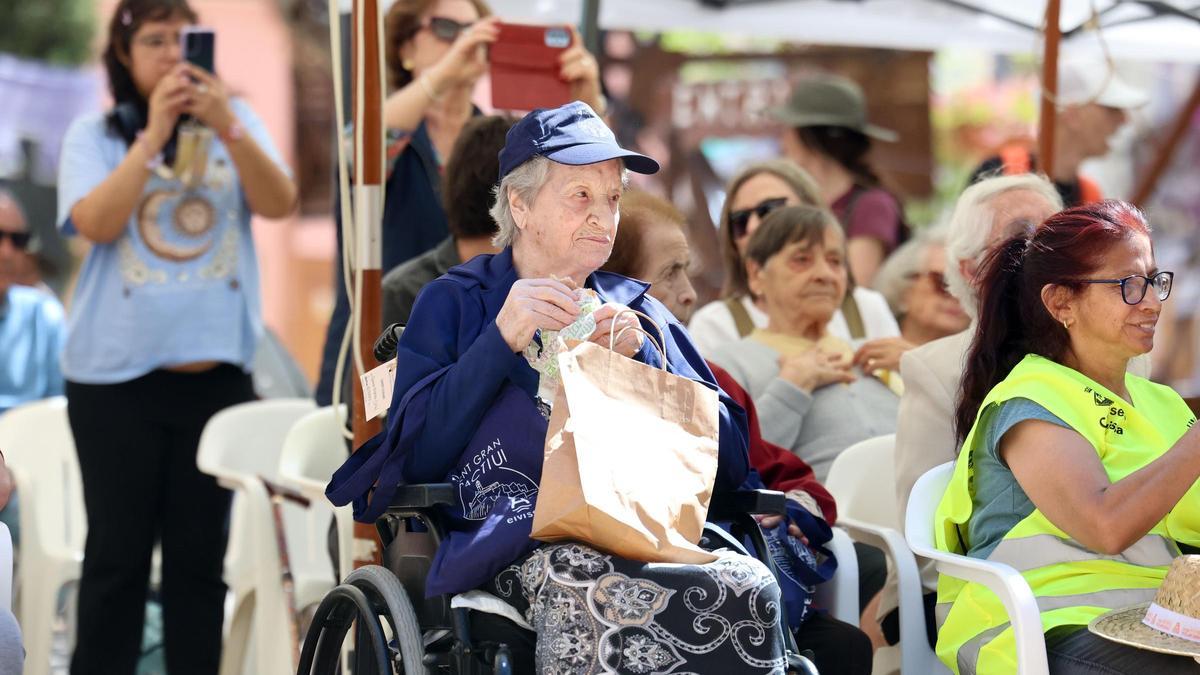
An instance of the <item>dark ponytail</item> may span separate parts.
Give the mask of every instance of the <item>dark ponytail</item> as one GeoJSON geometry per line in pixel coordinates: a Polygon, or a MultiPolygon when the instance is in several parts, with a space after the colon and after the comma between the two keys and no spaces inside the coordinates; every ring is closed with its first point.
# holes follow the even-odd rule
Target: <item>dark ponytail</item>
{"type": "Polygon", "coordinates": [[[1041,297],[1042,289],[1051,283],[1077,293],[1084,285],[1077,282],[1086,278],[1102,265],[1105,254],[1116,244],[1136,234],[1149,235],[1149,228],[1141,212],[1135,207],[1124,202],[1110,200],[1066,210],[1052,216],[1032,231],[1016,235],[997,246],[982,264],[976,284],[980,292],[979,319],[968,356],[955,413],[955,430],[958,442],[962,443],[974,424],[981,404],[988,394],[1029,353],[1061,363],[1069,345],[1069,333],[1050,313],[1041,297]]]}
{"type": "Polygon", "coordinates": [[[871,139],[864,134],[849,128],[837,126],[808,126],[793,129],[800,142],[806,147],[832,159],[842,166],[853,176],[855,184],[865,188],[883,187],[882,182],[871,166],[867,158],[871,145],[871,139]]]}

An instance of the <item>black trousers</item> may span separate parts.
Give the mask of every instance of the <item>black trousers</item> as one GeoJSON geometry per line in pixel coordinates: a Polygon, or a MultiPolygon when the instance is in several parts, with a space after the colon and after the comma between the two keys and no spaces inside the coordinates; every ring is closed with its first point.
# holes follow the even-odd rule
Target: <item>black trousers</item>
{"type": "Polygon", "coordinates": [[[816,612],[807,619],[799,631],[795,632],[797,647],[801,652],[810,651],[814,656],[814,663],[821,674],[826,673],[844,675],[870,675],[873,664],[873,651],[869,637],[857,627],[838,620],[824,612],[816,612]]]}
{"type": "Polygon", "coordinates": [[[235,366],[223,365],[202,373],[153,372],[132,381],[109,385],[91,385],[67,382],[68,413],[80,463],[88,527],[78,598],[78,625],[71,675],[97,673],[120,675],[133,674],[139,657],[153,546],[162,541],[162,596],[166,665],[171,675],[218,673],[224,604],[227,589],[222,579],[230,493],[196,467],[196,453],[201,432],[208,419],[223,408],[255,398],[250,377],[235,366]]]}
{"type": "Polygon", "coordinates": [[[1190,657],[1165,654],[1149,651],[1111,641],[1090,632],[1086,627],[1064,626],[1052,630],[1046,634],[1048,664],[1051,675],[1179,675],[1200,673],[1200,664],[1190,657]]]}

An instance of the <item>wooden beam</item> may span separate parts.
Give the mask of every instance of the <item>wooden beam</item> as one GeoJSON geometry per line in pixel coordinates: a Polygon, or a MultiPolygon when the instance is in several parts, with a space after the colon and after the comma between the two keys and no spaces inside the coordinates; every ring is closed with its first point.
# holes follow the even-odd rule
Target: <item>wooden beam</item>
{"type": "Polygon", "coordinates": [[[1190,127],[1196,112],[1200,105],[1200,77],[1198,77],[1190,96],[1177,114],[1168,133],[1160,142],[1157,148],[1154,159],[1147,170],[1143,172],[1132,197],[1132,202],[1140,207],[1144,207],[1146,203],[1154,193],[1161,178],[1170,164],[1179,146],[1190,127]]]}
{"type": "MultiPolygon", "coordinates": [[[[374,363],[372,345],[381,329],[381,226],[383,195],[383,128],[382,115],[383,93],[380,42],[380,19],[377,0],[354,0],[352,12],[352,82],[351,91],[354,126],[354,180],[352,196],[356,241],[343,243],[356,247],[356,265],[350,290],[357,311],[351,318],[357,322],[357,341],[351,348],[359,351],[364,368],[370,369],[374,363]]],[[[355,360],[353,384],[353,446],[355,451],[381,430],[380,420],[366,420],[359,369],[355,360]]],[[[382,553],[374,524],[356,523],[354,532],[356,543],[353,554],[355,566],[380,563],[382,553]]]]}
{"type": "Polygon", "coordinates": [[[1038,161],[1042,171],[1053,179],[1056,118],[1057,114],[1058,74],[1058,60],[1061,37],[1060,18],[1060,0],[1047,0],[1045,16],[1043,69],[1042,78],[1042,95],[1040,105],[1039,138],[1039,154],[1038,161]]]}

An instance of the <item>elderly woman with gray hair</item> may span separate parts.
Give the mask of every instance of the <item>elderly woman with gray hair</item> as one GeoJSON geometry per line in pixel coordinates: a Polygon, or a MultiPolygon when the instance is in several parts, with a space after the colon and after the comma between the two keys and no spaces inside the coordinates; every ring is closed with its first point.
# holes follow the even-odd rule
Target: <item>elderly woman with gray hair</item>
{"type": "Polygon", "coordinates": [[[901,338],[910,348],[965,330],[970,321],[957,298],[950,294],[946,281],[946,227],[938,226],[924,231],[917,237],[900,246],[887,260],[877,274],[874,283],[886,299],[900,326],[901,338]]]}
{"type": "MultiPolygon", "coordinates": [[[[514,607],[537,635],[504,639],[515,648],[516,672],[621,672],[776,673],[786,668],[780,623],[780,588],[765,566],[752,558],[724,552],[713,563],[659,565],[621,559],[575,542],[544,544],[528,537],[539,485],[547,424],[544,401],[539,401],[539,374],[524,354],[544,347],[542,335],[574,325],[584,298],[599,298],[591,340],[607,348],[615,331],[617,352],[652,366],[663,365],[658,350],[636,332],[620,330],[639,321],[625,307],[647,314],[663,331],[667,370],[717,389],[713,377],[685,331],[664,306],[646,294],[647,284],[598,270],[612,251],[627,170],[654,174],[656,161],[619,147],[611,132],[587,105],[577,102],[554,109],[533,111],[511,129],[499,157],[501,179],[492,213],[500,228],[495,241],[501,253],[479,256],[429,283],[420,294],[399,344],[395,391],[386,432],[362,448],[331,482],[331,498],[344,500],[339,477],[379,452],[400,466],[399,482],[448,482],[456,485],[460,503],[446,509],[447,532],[433,561],[425,589],[431,596],[484,588],[514,607]]],[[[720,392],[717,489],[736,489],[749,474],[745,412],[720,392]]],[[[370,522],[386,502],[387,481],[380,479],[373,495],[353,494],[356,518],[370,522]]],[[[658,327],[643,327],[657,337],[658,327]]]]}

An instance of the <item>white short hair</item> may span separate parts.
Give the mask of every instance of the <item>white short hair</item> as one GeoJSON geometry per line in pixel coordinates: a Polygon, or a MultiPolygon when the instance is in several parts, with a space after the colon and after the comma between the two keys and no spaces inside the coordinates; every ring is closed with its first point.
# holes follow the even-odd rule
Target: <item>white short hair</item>
{"type": "Polygon", "coordinates": [[[945,246],[949,228],[943,224],[926,229],[917,236],[897,248],[887,259],[877,274],[873,282],[874,288],[884,296],[892,312],[899,320],[909,310],[904,305],[905,298],[915,282],[922,268],[928,251],[932,246],[945,246]]]}
{"type": "Polygon", "coordinates": [[[543,186],[548,182],[552,161],[541,155],[537,155],[514,169],[504,176],[495,191],[495,201],[490,211],[491,216],[498,226],[497,232],[492,241],[493,245],[502,249],[512,245],[517,229],[512,213],[508,197],[510,193],[516,194],[526,206],[532,205],[543,186]]]}
{"type": "MultiPolygon", "coordinates": [[[[541,155],[536,156],[514,169],[502,179],[495,191],[495,201],[489,212],[499,228],[491,243],[498,248],[506,248],[513,244],[518,230],[507,195],[514,194],[528,207],[532,205],[541,190],[549,180],[552,166],[557,163],[541,155]]],[[[624,166],[624,162],[619,160],[621,183],[623,188],[628,187],[629,171],[624,166]]]]}
{"type": "Polygon", "coordinates": [[[1062,199],[1052,183],[1043,176],[1027,173],[1015,175],[1005,175],[983,179],[966,188],[957,200],[949,221],[946,239],[947,258],[946,279],[950,293],[959,300],[964,310],[973,319],[977,317],[978,293],[961,273],[960,266],[961,261],[969,261],[977,265],[981,263],[987,251],[995,214],[990,205],[991,200],[1002,194],[1017,190],[1025,190],[1041,195],[1057,212],[1063,208],[1062,199]]]}

